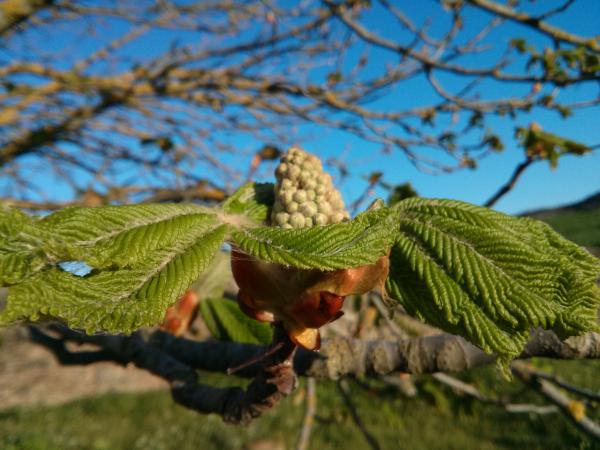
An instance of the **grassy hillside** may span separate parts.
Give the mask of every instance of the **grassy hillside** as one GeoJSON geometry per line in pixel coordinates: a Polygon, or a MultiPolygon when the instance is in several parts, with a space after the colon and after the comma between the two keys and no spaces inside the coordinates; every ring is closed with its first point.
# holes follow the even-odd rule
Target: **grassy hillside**
{"type": "MultiPolygon", "coordinates": [[[[219,417],[198,415],[173,404],[167,392],[104,396],[81,400],[57,407],[31,408],[16,408],[0,413],[0,449],[61,450],[78,449],[143,450],[241,449],[256,450],[294,448],[304,413],[303,390],[301,389],[277,408],[246,428],[225,425],[219,417]]],[[[376,438],[383,449],[463,450],[522,449],[600,449],[600,443],[595,443],[578,431],[561,415],[511,414],[496,406],[487,404],[459,395],[429,376],[417,376],[415,380],[419,394],[416,398],[406,398],[389,386],[370,381],[370,388],[351,383],[357,411],[368,429],[376,438]]],[[[367,442],[354,423],[333,382],[319,382],[318,387],[318,407],[310,449],[368,449],[367,442]]],[[[553,210],[537,211],[528,214],[546,221],[569,238],[596,251],[600,251],[600,194],[596,203],[589,201],[553,210]]],[[[543,403],[542,399],[530,392],[523,393],[520,382],[506,382],[492,366],[460,374],[459,378],[472,383],[489,396],[503,396],[519,393],[514,401],[543,403]]],[[[568,381],[600,392],[600,361],[551,361],[539,359],[532,362],[542,369],[559,374],[568,381]]],[[[214,374],[204,376],[204,382],[224,383],[233,381],[214,374]]],[[[591,417],[600,420],[600,408],[592,407],[587,410],[591,417]]]]}

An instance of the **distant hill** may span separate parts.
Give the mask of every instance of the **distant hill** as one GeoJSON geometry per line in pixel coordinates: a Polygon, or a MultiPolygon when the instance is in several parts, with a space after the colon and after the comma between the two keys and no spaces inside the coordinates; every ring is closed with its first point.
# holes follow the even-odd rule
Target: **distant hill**
{"type": "Polygon", "coordinates": [[[535,218],[543,221],[547,223],[564,236],[573,241],[588,248],[595,256],[600,256],[600,192],[595,194],[579,202],[554,208],[532,211],[524,213],[523,215],[535,218]]]}

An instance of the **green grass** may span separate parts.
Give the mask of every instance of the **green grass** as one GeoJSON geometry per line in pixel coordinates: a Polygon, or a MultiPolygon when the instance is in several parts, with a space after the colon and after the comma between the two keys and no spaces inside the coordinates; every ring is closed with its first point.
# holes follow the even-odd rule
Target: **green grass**
{"type": "MultiPolygon", "coordinates": [[[[218,417],[197,414],[175,405],[167,392],[117,395],[112,394],[55,407],[11,409],[0,414],[0,449],[52,450],[87,449],[101,450],[234,449],[247,448],[261,440],[272,441],[294,449],[304,410],[301,390],[248,427],[238,427],[226,424],[218,417]]],[[[369,431],[376,436],[383,449],[482,449],[599,449],[559,414],[542,416],[508,413],[497,407],[457,395],[428,376],[420,376],[417,380],[420,396],[412,399],[405,398],[387,386],[371,381],[371,389],[350,383],[357,410],[369,431]]],[[[328,450],[368,448],[364,437],[355,425],[333,382],[318,382],[318,411],[310,448],[328,450]]],[[[571,381],[595,389],[600,389],[600,361],[569,362],[565,361],[550,362],[539,360],[537,364],[560,374],[571,381]]],[[[491,395],[515,393],[521,390],[519,382],[508,383],[492,366],[461,374],[462,379],[476,382],[481,389],[491,395]]],[[[517,401],[541,401],[534,395],[528,393],[517,401]]],[[[224,380],[213,374],[210,379],[218,384],[224,380]]],[[[600,418],[598,411],[592,410],[591,415],[600,418]]]]}

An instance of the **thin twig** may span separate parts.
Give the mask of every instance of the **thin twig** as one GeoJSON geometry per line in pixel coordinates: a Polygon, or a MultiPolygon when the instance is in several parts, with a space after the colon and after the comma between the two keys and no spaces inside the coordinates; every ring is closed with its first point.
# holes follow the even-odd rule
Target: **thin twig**
{"type": "Polygon", "coordinates": [[[361,432],[367,441],[370,447],[375,450],[380,450],[381,448],[379,444],[373,435],[368,431],[359,415],[356,410],[355,406],[352,401],[352,397],[348,385],[347,380],[343,379],[340,379],[337,384],[340,393],[351,415],[354,422],[361,432]]]}
{"type": "Polygon", "coordinates": [[[567,32],[563,29],[554,26],[546,22],[544,22],[538,17],[533,17],[523,12],[518,11],[507,5],[488,0],[468,0],[469,3],[491,13],[505,18],[512,21],[531,28],[538,32],[546,35],[550,38],[557,41],[562,41],[579,46],[585,47],[593,51],[598,51],[600,48],[599,40],[595,37],[586,37],[567,32]]]}
{"type": "Polygon", "coordinates": [[[536,376],[550,381],[566,390],[571,392],[575,394],[586,398],[593,401],[600,401],[600,393],[587,389],[582,388],[568,383],[560,377],[541,372],[536,372],[536,376]]]}
{"type": "Polygon", "coordinates": [[[589,418],[585,413],[585,405],[581,402],[571,399],[549,380],[539,376],[536,371],[529,368],[527,364],[520,362],[515,362],[512,366],[512,372],[524,382],[531,386],[538,392],[553,404],[559,407],[564,414],[573,424],[587,435],[600,442],[600,425],[589,418]]]}
{"type": "Polygon", "coordinates": [[[394,336],[398,338],[404,339],[410,336],[408,334],[398,326],[398,324],[393,321],[389,314],[389,311],[378,296],[372,295],[370,298],[379,313],[384,319],[388,327],[394,336]]]}
{"type": "Polygon", "coordinates": [[[308,378],[306,384],[306,394],[305,398],[306,408],[301,430],[296,448],[298,450],[308,450],[312,428],[313,428],[314,420],[317,408],[316,383],[315,378],[308,378]]]}
{"type": "Polygon", "coordinates": [[[486,396],[482,393],[474,386],[458,379],[443,373],[436,373],[431,376],[438,381],[450,387],[454,390],[475,398],[485,403],[488,403],[503,407],[507,412],[514,413],[534,413],[540,415],[549,414],[559,412],[557,405],[542,405],[528,404],[510,403],[500,399],[491,398],[486,396]]]}
{"type": "Polygon", "coordinates": [[[493,206],[505,195],[511,190],[512,190],[523,173],[535,160],[529,156],[516,167],[508,182],[499,189],[484,205],[489,208],[493,206]]]}

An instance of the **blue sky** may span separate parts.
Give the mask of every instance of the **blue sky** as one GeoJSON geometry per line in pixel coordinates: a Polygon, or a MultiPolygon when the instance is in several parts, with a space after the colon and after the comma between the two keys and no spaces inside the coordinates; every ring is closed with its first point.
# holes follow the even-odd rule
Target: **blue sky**
{"type": "MultiPolygon", "coordinates": [[[[498,118],[490,122],[491,129],[505,140],[505,151],[490,156],[480,162],[477,170],[463,170],[450,174],[430,175],[417,170],[399,151],[381,156],[379,147],[344,133],[329,130],[316,132],[314,138],[303,143],[306,149],[322,155],[340,154],[340,149],[344,150],[351,173],[385,170],[385,182],[393,184],[410,182],[422,196],[457,199],[481,205],[508,180],[515,168],[524,158],[523,150],[513,138],[515,126],[525,127],[535,121],[545,130],[590,145],[600,144],[600,107],[577,110],[565,120],[556,113],[534,109],[531,114],[520,114],[515,121],[498,118]]],[[[570,156],[563,157],[554,171],[546,161],[537,162],[528,168],[514,189],[496,204],[495,209],[512,214],[574,202],[600,191],[600,149],[582,157],[570,156]]],[[[583,36],[595,36],[598,32],[598,18],[600,14],[600,2],[596,0],[580,0],[568,13],[549,20],[555,25],[565,27],[583,36]]],[[[435,33],[444,29],[443,20],[439,21],[439,8],[433,1],[402,2],[402,8],[418,22],[425,23],[428,17],[433,17],[430,30],[435,33]]],[[[431,94],[417,81],[400,86],[380,102],[393,105],[399,102],[410,105],[431,94]]],[[[518,37],[524,37],[541,48],[550,41],[543,37],[535,37],[523,26],[507,24],[502,32],[490,35],[489,41],[497,45],[518,37]]],[[[397,28],[375,8],[365,18],[371,30],[391,38],[398,37],[397,28]]],[[[565,101],[599,96],[598,87],[589,84],[560,92],[559,98],[565,101]]],[[[342,189],[347,200],[356,199],[368,185],[363,177],[353,176],[343,182],[342,189]]],[[[473,12],[465,16],[465,28],[482,22],[488,16],[484,13],[473,12]]],[[[507,95],[506,86],[488,84],[486,93],[493,97],[507,95]]],[[[526,3],[530,12],[549,7],[547,2],[526,3]]],[[[375,194],[383,198],[388,194],[383,188],[377,188],[375,194]]],[[[520,87],[515,87],[508,95],[518,95],[520,87]]],[[[491,61],[492,54],[484,57],[483,63],[491,61]]],[[[448,78],[445,80],[451,85],[454,80],[448,78]]]]}
{"type": "MultiPolygon", "coordinates": [[[[433,176],[417,170],[399,150],[384,155],[380,146],[340,131],[308,125],[292,129],[289,134],[291,142],[297,141],[307,150],[326,158],[338,157],[348,165],[350,176],[341,181],[341,188],[347,203],[359,197],[367,186],[365,174],[382,170],[386,182],[392,184],[410,182],[422,196],[457,199],[479,204],[485,202],[510,176],[514,169],[524,158],[523,151],[512,138],[515,126],[525,127],[535,120],[544,130],[591,145],[600,144],[600,107],[575,111],[567,120],[557,114],[534,109],[531,114],[521,114],[513,121],[502,117],[489,121],[489,128],[504,139],[506,146],[505,150],[480,161],[477,170],[462,170],[454,173],[433,176]]],[[[567,156],[561,159],[557,169],[551,170],[547,162],[538,162],[527,170],[515,188],[498,203],[495,208],[506,213],[515,213],[577,201],[600,190],[600,149],[582,157],[567,156]]],[[[598,32],[598,18],[600,14],[600,0],[579,0],[568,13],[557,18],[553,23],[573,30],[582,35],[592,36],[598,32]]],[[[436,97],[421,79],[399,85],[376,103],[378,108],[410,107],[436,97]]],[[[76,47],[71,55],[78,56],[94,49],[100,41],[113,39],[126,31],[122,23],[113,23],[103,29],[105,34],[97,40],[74,42],[66,35],[42,34],[48,48],[76,47]]],[[[433,34],[441,34],[447,24],[447,18],[439,14],[438,2],[430,1],[402,2],[402,8],[420,25],[432,18],[430,30],[433,34]]],[[[402,31],[375,6],[365,13],[365,20],[370,29],[390,38],[402,39],[402,31]]],[[[247,168],[251,154],[263,144],[250,137],[235,136],[235,145],[244,152],[244,156],[235,158],[223,153],[225,162],[247,168]]],[[[169,32],[154,33],[150,46],[147,41],[132,44],[139,58],[149,57],[152,53],[168,46],[169,32]]],[[[495,45],[507,43],[510,39],[521,37],[532,39],[531,33],[525,28],[515,25],[506,25],[500,33],[490,35],[489,41],[495,45]]],[[[598,95],[598,86],[588,85],[562,91],[559,98],[563,100],[590,98],[598,95]]],[[[507,95],[524,95],[528,88],[512,85],[507,93],[507,87],[490,83],[484,85],[487,96],[496,97],[507,95]]],[[[46,194],[57,199],[67,199],[71,193],[58,181],[47,183],[46,194]]],[[[470,26],[476,27],[489,16],[473,10],[464,16],[466,36],[470,26]]],[[[465,81],[440,74],[440,78],[449,88],[458,89],[465,81]]],[[[377,57],[389,62],[389,55],[375,51],[371,56],[371,70],[377,71],[377,57]]],[[[531,12],[551,2],[527,2],[526,6],[531,12]]],[[[484,64],[491,62],[497,53],[492,52],[476,62],[484,64]]],[[[540,47],[550,42],[544,38],[533,38],[532,43],[540,47]]],[[[376,188],[375,196],[386,197],[387,193],[383,188],[376,188]]],[[[349,59],[358,59],[358,49],[349,59]]],[[[53,62],[59,66],[64,62],[58,61],[53,62]]],[[[263,169],[264,181],[268,177],[263,169]]]]}

